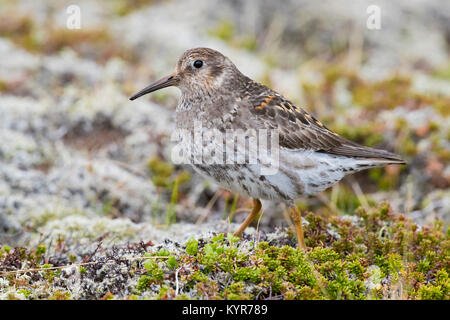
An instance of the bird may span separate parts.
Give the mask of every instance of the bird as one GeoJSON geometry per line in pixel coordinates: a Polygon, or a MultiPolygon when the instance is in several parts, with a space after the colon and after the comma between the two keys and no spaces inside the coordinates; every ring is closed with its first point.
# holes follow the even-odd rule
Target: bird
{"type": "Polygon", "coordinates": [[[198,173],[228,190],[248,197],[253,200],[252,210],[234,234],[239,237],[249,225],[259,214],[262,208],[261,200],[268,200],[286,204],[289,210],[289,216],[293,223],[299,248],[306,250],[301,213],[295,201],[302,197],[316,194],[330,187],[347,175],[366,169],[394,164],[401,165],[407,163],[398,155],[387,151],[364,146],[349,140],[327,128],[323,123],[276,91],[244,75],[229,58],[214,49],[200,47],[187,50],[179,58],[174,71],[170,74],[152,83],[129,98],[133,100],[160,89],[172,86],[178,87],[181,93],[175,113],[176,128],[180,133],[181,152],[198,173]],[[249,150],[257,146],[256,158],[249,150]],[[245,137],[237,140],[236,131],[245,137]],[[215,134],[204,135],[208,130],[215,134]],[[266,133],[265,138],[260,132],[266,133]]]}

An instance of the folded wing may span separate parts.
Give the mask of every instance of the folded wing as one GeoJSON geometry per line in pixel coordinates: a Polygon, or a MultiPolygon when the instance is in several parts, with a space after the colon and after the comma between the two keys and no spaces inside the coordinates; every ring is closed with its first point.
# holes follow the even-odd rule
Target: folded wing
{"type": "Polygon", "coordinates": [[[279,146],[293,150],[311,150],[336,155],[359,158],[373,159],[388,163],[404,164],[405,162],[400,156],[386,151],[360,145],[342,137],[330,130],[319,121],[304,110],[294,105],[289,101],[269,88],[260,85],[263,90],[259,95],[249,95],[247,99],[243,102],[249,107],[250,112],[254,114],[261,127],[269,129],[277,129],[279,132],[279,146]]]}

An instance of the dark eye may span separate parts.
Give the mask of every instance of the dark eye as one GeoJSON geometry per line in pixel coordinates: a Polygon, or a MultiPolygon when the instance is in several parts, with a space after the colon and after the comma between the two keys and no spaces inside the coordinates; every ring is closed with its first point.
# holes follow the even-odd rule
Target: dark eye
{"type": "Polygon", "coordinates": [[[197,68],[201,68],[203,65],[203,61],[199,60],[196,60],[193,64],[194,67],[197,68]]]}

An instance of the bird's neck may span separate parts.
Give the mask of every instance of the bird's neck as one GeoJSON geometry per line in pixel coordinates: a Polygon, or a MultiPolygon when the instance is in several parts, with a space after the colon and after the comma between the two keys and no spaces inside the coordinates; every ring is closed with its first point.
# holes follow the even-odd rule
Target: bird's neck
{"type": "Polygon", "coordinates": [[[237,99],[241,94],[241,89],[250,79],[238,71],[233,73],[233,77],[224,77],[220,86],[207,90],[203,87],[196,90],[183,90],[176,110],[177,128],[183,128],[192,127],[194,121],[200,122],[204,122],[209,125],[213,124],[219,118],[235,109],[237,99]]]}
{"type": "Polygon", "coordinates": [[[215,128],[218,120],[222,118],[224,114],[229,114],[236,106],[236,98],[229,90],[220,91],[208,96],[202,95],[181,95],[176,111],[176,122],[177,128],[191,129],[195,126],[200,126],[207,128],[215,128]]]}
{"type": "Polygon", "coordinates": [[[190,92],[188,93],[182,92],[178,105],[176,109],[177,112],[200,112],[204,105],[204,102],[211,98],[211,95],[207,94],[206,96],[204,92],[190,92]]]}

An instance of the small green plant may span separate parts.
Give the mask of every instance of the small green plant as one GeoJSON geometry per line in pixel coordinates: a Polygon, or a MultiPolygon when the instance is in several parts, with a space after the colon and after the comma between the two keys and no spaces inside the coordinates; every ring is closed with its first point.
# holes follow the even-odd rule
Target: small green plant
{"type": "Polygon", "coordinates": [[[191,238],[187,241],[186,246],[186,253],[188,253],[190,255],[196,255],[198,251],[198,241],[197,241],[193,238],[191,238]]]}
{"type": "Polygon", "coordinates": [[[170,269],[174,270],[175,269],[177,265],[177,261],[175,257],[176,256],[171,255],[168,259],[167,261],[167,265],[170,269]]]}

